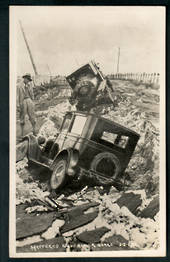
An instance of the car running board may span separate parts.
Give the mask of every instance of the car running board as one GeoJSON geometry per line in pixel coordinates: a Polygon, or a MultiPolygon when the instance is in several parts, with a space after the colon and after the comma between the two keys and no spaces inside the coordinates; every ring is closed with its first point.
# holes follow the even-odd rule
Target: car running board
{"type": "Polygon", "coordinates": [[[34,159],[30,158],[29,157],[29,161],[39,166],[46,168],[50,170],[50,167],[47,165],[34,159]]]}

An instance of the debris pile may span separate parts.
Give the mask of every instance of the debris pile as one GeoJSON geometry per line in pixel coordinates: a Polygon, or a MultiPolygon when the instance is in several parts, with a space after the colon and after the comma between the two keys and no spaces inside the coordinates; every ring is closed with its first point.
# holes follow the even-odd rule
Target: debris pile
{"type": "MultiPolygon", "coordinates": [[[[17,214],[17,252],[34,252],[83,251],[144,249],[142,250],[159,249],[159,137],[159,130],[156,124],[158,121],[159,114],[150,108],[150,103],[152,106],[155,100],[158,104],[159,99],[154,90],[149,90],[150,96],[147,90],[139,86],[137,88],[131,83],[118,81],[114,81],[113,84],[117,85],[117,93],[114,105],[103,105],[96,109],[103,116],[128,127],[139,133],[141,137],[132,158],[126,171],[126,177],[128,189],[124,192],[119,192],[113,187],[106,189],[102,187],[98,187],[92,188],[87,186],[77,192],[67,189],[59,195],[52,198],[52,201],[56,202],[56,207],[51,206],[50,202],[45,201],[46,197],[50,197],[47,187],[38,181],[32,179],[32,177],[27,167],[27,160],[26,158],[16,164],[16,201],[18,213],[17,214]],[[24,224],[27,229],[30,224],[34,224],[29,232],[20,225],[24,224]],[[49,248],[50,244],[54,249],[49,248]]],[[[53,138],[60,126],[64,112],[75,109],[66,100],[46,110],[37,112],[37,117],[44,117],[44,122],[39,131],[39,135],[43,135],[47,138],[53,138]]]]}
{"type": "MultiPolygon", "coordinates": [[[[140,216],[145,209],[144,207],[146,204],[146,196],[144,191],[137,191],[134,193],[130,191],[124,193],[118,192],[113,186],[108,193],[104,193],[104,189],[100,187],[92,188],[86,187],[81,195],[74,193],[66,197],[64,194],[59,197],[60,203],[69,202],[69,206],[51,210],[51,211],[40,214],[37,216],[33,214],[35,212],[28,212],[29,208],[28,207],[22,212],[28,213],[27,217],[19,219],[17,223],[17,242],[18,252],[29,252],[31,247],[35,245],[35,237],[32,237],[32,244],[30,238],[30,237],[37,234],[40,236],[38,244],[47,244],[47,242],[42,242],[50,239],[54,241],[59,240],[63,241],[58,243],[60,248],[62,247],[61,243],[65,242],[65,251],[92,251],[99,250],[99,246],[104,250],[122,250],[155,249],[159,248],[159,212],[152,218],[149,217],[145,218],[140,216]],[[25,226],[31,230],[21,231],[21,225],[25,222],[25,226]],[[41,226],[37,226],[36,220],[42,221],[41,226]],[[31,220],[34,220],[34,226],[30,226],[31,220]],[[48,222],[42,222],[48,219],[48,222]],[[131,205],[128,204],[130,200],[131,205]]],[[[58,202],[58,198],[52,200],[58,202]]],[[[48,251],[43,249],[43,251],[48,251]]]]}
{"type": "MultiPolygon", "coordinates": [[[[157,126],[158,118],[157,114],[155,118],[155,112],[149,110],[143,110],[143,106],[141,107],[134,101],[142,100],[140,90],[136,89],[135,96],[128,96],[127,91],[121,95],[122,101],[119,102],[117,107],[107,109],[107,113],[103,116],[130,128],[140,134],[140,138],[139,140],[132,158],[126,171],[128,174],[130,181],[130,187],[136,189],[145,189],[147,193],[151,195],[155,194],[159,192],[159,129],[157,126]]],[[[152,96],[152,89],[150,92],[150,103],[154,100],[155,96],[155,92],[152,96]]],[[[128,91],[134,86],[129,86],[128,91]]],[[[160,104],[157,104],[158,109],[160,104]]]]}
{"type": "Polygon", "coordinates": [[[33,180],[33,179],[28,169],[27,168],[28,165],[27,160],[28,162],[27,158],[24,158],[23,160],[16,163],[16,205],[20,205],[18,204],[29,202],[29,203],[34,199],[42,199],[46,196],[50,194],[49,193],[48,191],[43,191],[39,186],[39,185],[38,181],[33,180]]]}

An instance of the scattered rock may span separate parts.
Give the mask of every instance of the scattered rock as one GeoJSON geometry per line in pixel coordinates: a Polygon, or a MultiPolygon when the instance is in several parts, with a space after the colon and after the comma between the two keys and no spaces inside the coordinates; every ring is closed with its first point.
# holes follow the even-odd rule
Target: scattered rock
{"type": "Polygon", "coordinates": [[[129,193],[124,193],[116,202],[120,207],[121,208],[123,206],[127,207],[132,213],[136,215],[137,213],[137,209],[141,204],[142,203],[141,196],[139,194],[129,193]]]}
{"type": "Polygon", "coordinates": [[[100,242],[100,238],[107,232],[109,231],[109,229],[105,227],[101,227],[94,230],[88,231],[86,231],[77,236],[77,239],[85,243],[89,244],[96,243],[100,242]]]}
{"type": "Polygon", "coordinates": [[[73,216],[69,217],[68,218],[68,219],[64,225],[61,229],[60,233],[64,233],[77,228],[84,225],[89,223],[95,219],[98,215],[98,211],[95,211],[95,212],[87,214],[80,214],[76,216],[72,217],[73,216]]]}
{"type": "Polygon", "coordinates": [[[55,212],[52,212],[48,213],[44,213],[37,216],[31,214],[27,214],[27,216],[25,216],[19,219],[16,224],[16,239],[19,239],[34,235],[45,231],[46,229],[50,227],[52,223],[55,218],[55,212]]]}
{"type": "MultiPolygon", "coordinates": [[[[28,215],[25,211],[26,208],[28,208],[28,204],[24,203],[24,204],[17,205],[16,208],[16,220],[18,221],[24,219],[28,217],[28,215]]],[[[29,214],[29,217],[35,217],[35,214],[29,214]]]]}
{"type": "Polygon", "coordinates": [[[92,207],[96,207],[100,204],[96,202],[91,202],[89,203],[88,203],[74,207],[70,209],[69,213],[70,217],[80,216],[79,215],[79,214],[83,214],[83,212],[92,207]]]}
{"type": "Polygon", "coordinates": [[[98,211],[95,211],[87,214],[83,214],[85,213],[83,212],[92,207],[95,207],[99,205],[99,203],[95,202],[91,202],[93,203],[89,203],[78,206],[72,208],[67,212],[63,215],[65,215],[65,223],[64,225],[61,229],[61,233],[64,233],[79,227],[91,222],[92,221],[97,217],[98,213],[98,211]]]}
{"type": "Polygon", "coordinates": [[[48,210],[48,208],[43,206],[44,205],[38,205],[30,207],[29,207],[24,210],[28,213],[28,214],[38,212],[42,212],[40,213],[44,212],[47,212],[48,210]]]}
{"type": "Polygon", "coordinates": [[[156,196],[149,204],[140,214],[139,216],[143,218],[151,218],[153,219],[155,215],[159,212],[159,196],[156,196]]]}

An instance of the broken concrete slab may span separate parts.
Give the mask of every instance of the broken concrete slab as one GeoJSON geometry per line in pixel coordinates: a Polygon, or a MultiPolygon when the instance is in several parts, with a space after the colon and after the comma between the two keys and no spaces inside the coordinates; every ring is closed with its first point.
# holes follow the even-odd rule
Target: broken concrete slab
{"type": "Polygon", "coordinates": [[[92,207],[96,207],[100,205],[99,204],[98,202],[90,202],[88,203],[87,203],[77,206],[71,208],[69,213],[70,217],[75,217],[77,215],[81,214],[88,209],[92,207]]]}
{"type": "Polygon", "coordinates": [[[61,228],[60,232],[63,233],[64,233],[77,228],[81,226],[85,225],[93,221],[98,215],[98,211],[95,211],[95,212],[87,214],[80,214],[77,216],[69,218],[68,219],[62,228],[61,228]]]}
{"type": "Polygon", "coordinates": [[[86,231],[76,236],[78,240],[80,240],[82,242],[89,244],[96,243],[100,242],[101,237],[107,232],[109,231],[109,229],[105,227],[101,227],[94,230],[88,231],[86,231]]]}
{"type": "Polygon", "coordinates": [[[59,210],[59,214],[67,214],[67,217],[69,213],[69,218],[73,218],[72,217],[74,218],[76,216],[80,216],[78,215],[85,213],[83,212],[93,207],[96,207],[100,204],[96,202],[89,202],[87,203],[75,206],[68,208],[64,208],[59,210]]]}
{"type": "Polygon", "coordinates": [[[137,213],[137,209],[141,204],[142,203],[141,196],[140,194],[135,194],[131,192],[132,193],[123,193],[123,195],[114,203],[117,203],[121,209],[122,205],[123,206],[127,207],[132,213],[136,215],[137,213]]]}
{"type": "Polygon", "coordinates": [[[25,214],[25,210],[28,206],[29,205],[25,203],[23,204],[17,205],[16,208],[16,217],[20,217],[21,215],[21,217],[25,214]]]}
{"type": "Polygon", "coordinates": [[[97,217],[98,213],[98,211],[95,211],[87,214],[83,214],[85,213],[83,212],[92,207],[95,207],[99,205],[99,203],[95,202],[91,202],[82,205],[73,207],[67,210],[69,211],[64,213],[65,217],[65,221],[66,221],[63,227],[62,227],[60,232],[63,233],[64,233],[79,227],[91,222],[92,221],[97,217]]]}
{"type": "Polygon", "coordinates": [[[29,203],[20,204],[16,206],[16,218],[18,222],[21,218],[22,219],[29,217],[35,217],[35,213],[33,212],[30,213],[26,212],[26,209],[30,207],[39,206],[43,206],[48,208],[48,212],[53,211],[55,210],[53,209],[46,204],[42,201],[38,199],[34,200],[33,200],[29,203]]]}
{"type": "Polygon", "coordinates": [[[143,209],[139,215],[140,217],[145,218],[149,218],[153,219],[155,215],[159,212],[159,196],[156,196],[149,204],[147,207],[143,209]]]}
{"type": "Polygon", "coordinates": [[[56,212],[52,212],[48,213],[44,213],[37,216],[38,215],[27,214],[27,216],[21,217],[16,223],[16,239],[26,238],[26,237],[30,236],[43,232],[50,227],[55,218],[56,218],[55,213],[56,212]]]}
{"type": "Polygon", "coordinates": [[[16,251],[17,253],[28,252],[62,252],[66,251],[66,246],[65,241],[63,237],[56,237],[58,238],[48,239],[50,240],[45,240],[32,244],[21,247],[17,247],[16,251]]]}
{"type": "Polygon", "coordinates": [[[35,217],[35,214],[32,213],[28,215],[25,211],[25,209],[29,207],[31,205],[29,205],[25,203],[23,204],[17,205],[16,208],[16,221],[18,221],[22,219],[29,217],[27,216],[31,217],[35,217]]]}

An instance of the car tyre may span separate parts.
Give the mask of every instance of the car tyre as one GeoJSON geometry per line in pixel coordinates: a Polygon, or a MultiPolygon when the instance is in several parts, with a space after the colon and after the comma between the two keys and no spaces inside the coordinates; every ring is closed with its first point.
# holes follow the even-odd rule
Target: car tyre
{"type": "MultiPolygon", "coordinates": [[[[113,178],[111,179],[116,180],[119,174],[120,174],[121,166],[119,161],[117,157],[113,154],[109,152],[102,152],[104,153],[99,153],[93,160],[91,164],[91,169],[95,171],[98,171],[98,168],[102,160],[107,159],[111,162],[114,167],[114,170],[112,175],[110,176],[106,176],[109,178],[113,178]]],[[[105,181],[105,179],[101,180],[98,176],[98,179],[96,176],[96,182],[101,185],[110,185],[110,182],[107,182],[107,178],[105,181]]],[[[107,168],[106,165],[105,168],[107,168]]]]}
{"type": "Polygon", "coordinates": [[[64,157],[57,159],[56,158],[56,162],[54,164],[53,170],[50,181],[50,187],[51,189],[56,191],[62,187],[64,186],[67,181],[67,169],[68,163],[67,158],[62,158],[64,157]]]}

